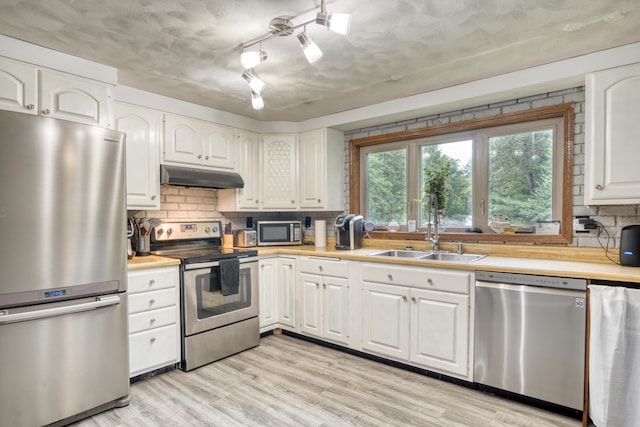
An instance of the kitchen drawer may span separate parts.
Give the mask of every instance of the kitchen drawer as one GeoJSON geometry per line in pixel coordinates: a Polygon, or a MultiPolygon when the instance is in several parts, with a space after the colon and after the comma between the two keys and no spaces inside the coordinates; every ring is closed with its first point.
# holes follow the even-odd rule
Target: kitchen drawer
{"type": "Polygon", "coordinates": [[[129,333],[134,333],[142,331],[165,326],[177,323],[177,311],[175,306],[171,307],[167,307],[159,309],[140,312],[129,315],[129,333]]]}
{"type": "Polygon", "coordinates": [[[174,287],[178,286],[179,281],[178,276],[178,267],[168,267],[130,271],[128,274],[128,293],[131,294],[159,289],[174,287]]]}
{"type": "Polygon", "coordinates": [[[176,324],[128,335],[129,336],[129,364],[130,376],[134,376],[157,368],[175,363],[177,363],[179,351],[178,344],[178,328],[176,324]]]}
{"type": "Polygon", "coordinates": [[[348,271],[349,263],[338,259],[326,258],[327,259],[319,258],[303,258],[299,263],[300,272],[337,277],[348,278],[348,271]]]}
{"type": "Polygon", "coordinates": [[[167,289],[130,295],[129,296],[129,314],[165,307],[173,306],[177,306],[177,297],[175,288],[167,289]]]}
{"type": "Polygon", "coordinates": [[[397,267],[382,263],[373,264],[366,263],[362,265],[362,280],[369,282],[408,286],[419,288],[465,294],[469,294],[472,277],[472,273],[468,272],[443,269],[403,267],[397,267]]]}

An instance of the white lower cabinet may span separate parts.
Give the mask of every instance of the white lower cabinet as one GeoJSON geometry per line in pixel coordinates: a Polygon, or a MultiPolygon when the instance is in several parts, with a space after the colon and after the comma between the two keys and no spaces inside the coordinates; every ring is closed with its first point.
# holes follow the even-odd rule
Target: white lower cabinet
{"type": "Polygon", "coordinates": [[[281,326],[292,328],[296,328],[295,282],[296,262],[295,258],[283,257],[273,257],[269,258],[260,259],[259,264],[259,318],[260,332],[268,331],[281,326]]]}
{"type": "Polygon", "coordinates": [[[300,314],[300,329],[301,333],[343,344],[349,344],[349,295],[348,262],[335,259],[305,258],[299,261],[299,291],[301,307],[300,314]]]}
{"type": "Polygon", "coordinates": [[[381,264],[364,264],[362,275],[363,313],[362,350],[377,354],[435,371],[469,379],[471,335],[470,314],[470,292],[473,273],[443,269],[398,267],[381,264]]]}
{"type": "Polygon", "coordinates": [[[180,359],[179,294],[179,275],[177,266],[166,267],[129,271],[128,276],[129,344],[129,362],[130,378],[162,367],[178,363],[180,359]]]}

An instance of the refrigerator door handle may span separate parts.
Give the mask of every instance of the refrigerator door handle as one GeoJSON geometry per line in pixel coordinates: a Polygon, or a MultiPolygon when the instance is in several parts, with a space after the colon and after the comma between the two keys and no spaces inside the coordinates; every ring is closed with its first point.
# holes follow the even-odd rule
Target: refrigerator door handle
{"type": "Polygon", "coordinates": [[[35,309],[30,311],[10,314],[5,310],[0,312],[0,324],[6,324],[40,319],[74,313],[82,312],[115,305],[120,303],[120,295],[107,296],[97,297],[95,301],[88,302],[66,306],[43,309],[35,309]]]}

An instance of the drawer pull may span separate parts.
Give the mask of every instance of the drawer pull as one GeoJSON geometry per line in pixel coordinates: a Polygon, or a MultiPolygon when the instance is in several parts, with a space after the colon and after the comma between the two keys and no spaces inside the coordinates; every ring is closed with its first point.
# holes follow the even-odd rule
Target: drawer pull
{"type": "Polygon", "coordinates": [[[430,277],[429,279],[428,277],[427,282],[429,285],[433,285],[433,281],[430,277]]]}
{"type": "Polygon", "coordinates": [[[151,319],[150,320],[151,325],[152,324],[156,322],[156,320],[157,319],[153,318],[151,319]]]}
{"type": "Polygon", "coordinates": [[[149,305],[153,305],[155,303],[155,299],[151,299],[149,302],[149,305]]]}
{"type": "Polygon", "coordinates": [[[393,280],[393,276],[390,274],[388,274],[388,278],[389,280],[393,280]]]}
{"type": "Polygon", "coordinates": [[[154,343],[156,340],[155,336],[154,338],[153,336],[150,340],[151,343],[154,343]]]}
{"type": "Polygon", "coordinates": [[[149,282],[149,286],[153,286],[155,283],[155,279],[151,279],[149,282]]]}
{"type": "Polygon", "coordinates": [[[322,271],[323,271],[323,267],[321,266],[319,266],[319,270],[322,271]]]}

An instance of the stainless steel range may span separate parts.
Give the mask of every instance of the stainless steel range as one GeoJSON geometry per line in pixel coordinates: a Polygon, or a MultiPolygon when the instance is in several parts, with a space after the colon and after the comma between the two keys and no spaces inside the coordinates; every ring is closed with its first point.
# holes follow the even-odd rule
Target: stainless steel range
{"type": "Polygon", "coordinates": [[[151,249],[153,254],[180,259],[182,354],[180,368],[187,371],[258,345],[260,340],[258,314],[258,259],[256,250],[222,249],[222,225],[220,221],[182,223],[166,222],[156,226],[152,234],[151,249]]]}

